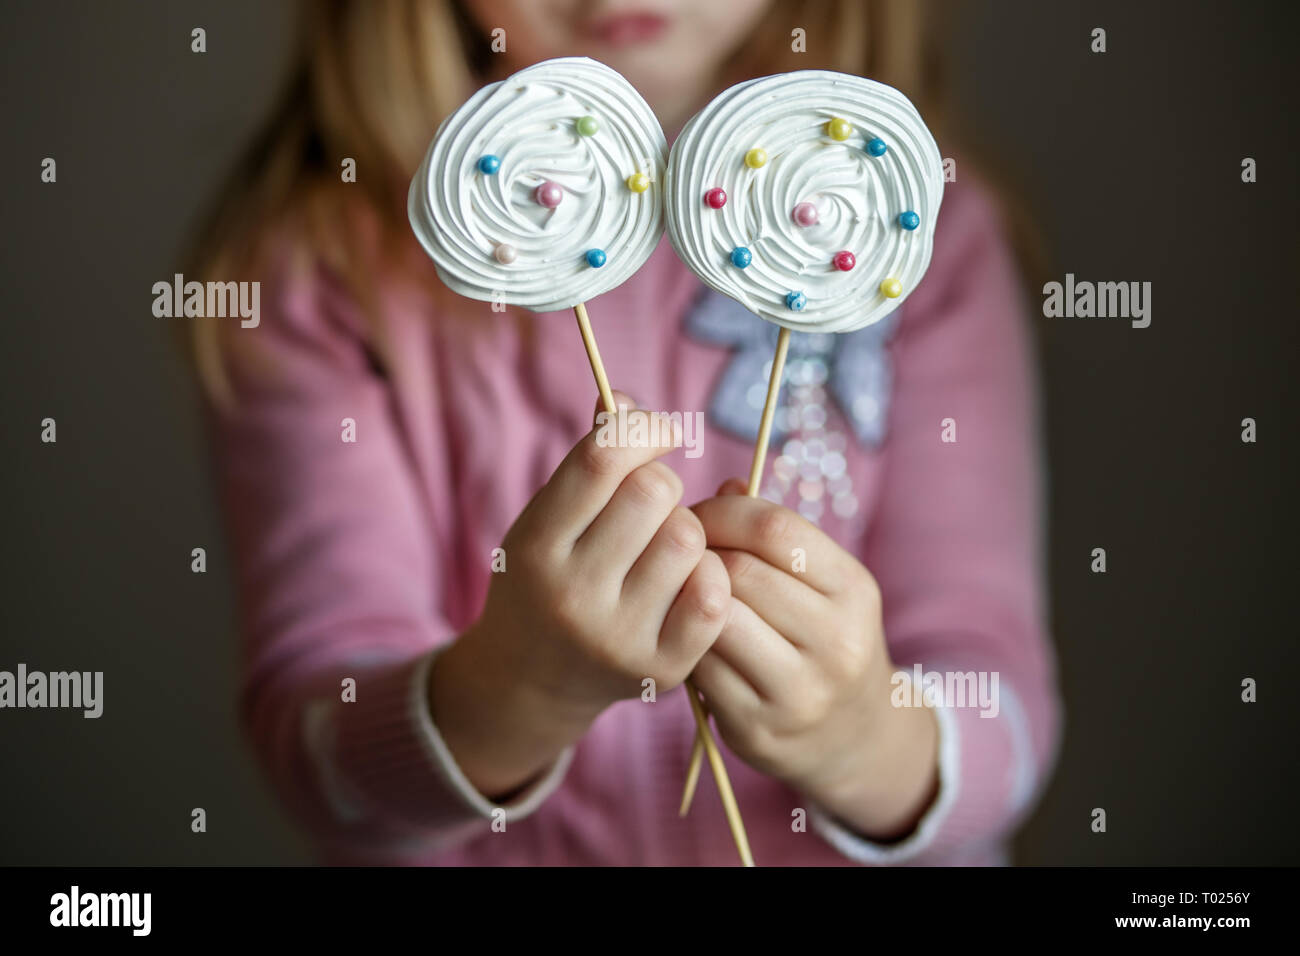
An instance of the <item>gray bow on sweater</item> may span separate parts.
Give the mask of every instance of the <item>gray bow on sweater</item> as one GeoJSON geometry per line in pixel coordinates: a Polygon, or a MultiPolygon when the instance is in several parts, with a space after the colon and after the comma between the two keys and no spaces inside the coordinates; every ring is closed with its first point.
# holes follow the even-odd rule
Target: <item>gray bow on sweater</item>
{"type": "MultiPolygon", "coordinates": [[[[792,385],[812,385],[825,383],[861,445],[877,447],[884,441],[892,380],[891,364],[886,345],[901,320],[901,309],[897,309],[878,322],[849,333],[815,333],[792,331],[782,392],[792,385]]],[[[777,325],[764,321],[727,296],[705,288],[685,317],[686,332],[699,341],[732,349],[734,354],[713,392],[708,413],[711,421],[718,427],[750,442],[757,438],[770,367],[779,331],[777,325]]],[[[778,420],[773,426],[774,443],[785,433],[778,420]]]]}

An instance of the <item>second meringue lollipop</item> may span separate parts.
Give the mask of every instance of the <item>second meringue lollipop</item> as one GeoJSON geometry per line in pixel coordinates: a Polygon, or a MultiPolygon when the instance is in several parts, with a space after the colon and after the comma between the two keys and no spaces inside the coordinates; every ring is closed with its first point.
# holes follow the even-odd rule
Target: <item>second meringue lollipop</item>
{"type": "MultiPolygon", "coordinates": [[[[825,71],[800,71],[743,82],[725,91],[688,122],[672,149],[666,181],[668,234],[679,256],[709,287],[736,300],[762,318],[781,326],[747,489],[750,497],[757,497],[791,330],[845,333],[874,323],[897,308],[922,279],[931,259],[934,231],[943,191],[942,160],[937,145],[917,110],[899,90],[861,77],[825,71]]],[[[696,738],[680,811],[687,812],[698,776],[703,740],[696,738]]]]}
{"type": "Polygon", "coordinates": [[[825,71],[801,71],[744,82],[722,93],[688,123],[671,151],[666,192],[669,237],[680,257],[708,285],[782,328],[843,333],[871,324],[896,309],[919,282],[929,264],[943,188],[942,161],[936,143],[914,106],[896,89],[861,77],[825,71]]]}

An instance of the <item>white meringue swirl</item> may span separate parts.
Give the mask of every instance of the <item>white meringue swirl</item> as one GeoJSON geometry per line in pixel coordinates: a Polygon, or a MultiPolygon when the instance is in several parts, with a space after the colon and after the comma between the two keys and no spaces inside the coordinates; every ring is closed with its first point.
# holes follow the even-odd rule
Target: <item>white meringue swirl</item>
{"type": "Polygon", "coordinates": [[[896,309],[921,279],[929,263],[943,188],[942,158],[931,134],[912,103],[894,88],[856,76],[826,71],[800,71],[743,82],[723,92],[687,124],[671,150],[667,182],[669,236],[681,259],[710,287],[735,299],[762,318],[793,330],[843,332],[870,325],[896,309]],[[818,212],[816,225],[800,226],[792,217],[795,206],[811,202],[818,212]],[[853,125],[845,140],[832,139],[827,124],[837,117],[853,125]],[[717,186],[728,196],[722,209],[711,208],[703,197],[717,186]],[[755,169],[747,165],[744,157],[754,147],[766,151],[767,163],[755,169]],[[853,254],[857,263],[846,272],[835,268],[834,257],[843,250],[853,254]],[[734,266],[730,254],[741,246],[753,255],[747,268],[734,266]],[[915,212],[921,221],[913,231],[901,227],[898,216],[905,212],[915,212]],[[901,295],[888,298],[880,288],[886,278],[901,282],[901,295]],[[787,294],[802,292],[807,300],[801,312],[787,307],[787,294]],[[866,147],[877,137],[887,146],[882,156],[872,155],[866,147]]]}
{"type": "Polygon", "coordinates": [[[439,276],[453,291],[471,298],[514,305],[540,312],[568,309],[620,285],[642,265],[656,247],[664,229],[663,184],[667,158],[665,135],[651,108],[623,76],[594,60],[577,57],[546,60],[478,91],[440,126],[408,191],[408,215],[415,234],[435,264],[439,276]],[[564,189],[559,205],[548,209],[534,198],[537,187],[550,180],[564,189]],[[481,173],[477,164],[484,155],[496,156],[501,164],[494,174],[481,173]],[[649,187],[638,194],[626,182],[637,172],[649,176],[649,187]],[[589,136],[578,132],[578,119],[588,116],[595,118],[599,128],[589,136]],[[586,254],[596,248],[607,256],[604,266],[590,266],[586,254]]]}

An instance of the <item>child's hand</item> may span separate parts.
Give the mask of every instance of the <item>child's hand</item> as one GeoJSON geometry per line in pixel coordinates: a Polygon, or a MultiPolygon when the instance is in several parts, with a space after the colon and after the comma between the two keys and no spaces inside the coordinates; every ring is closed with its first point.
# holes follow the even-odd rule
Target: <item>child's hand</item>
{"type": "MultiPolygon", "coordinates": [[[[657,459],[673,447],[602,447],[595,429],[577,444],[518,518],[504,539],[506,570],[493,576],[483,613],[478,622],[438,659],[431,678],[431,704],[435,721],[466,774],[484,793],[498,793],[520,784],[584,732],[593,719],[612,702],[641,694],[645,677],[654,679],[659,694],[683,682],[718,636],[729,605],[728,577],[718,556],[706,551],[704,530],[692,511],[678,505],[684,488],[676,474],[657,459]]],[[[618,396],[619,405],[632,405],[626,396],[618,396]]]]}
{"type": "Polygon", "coordinates": [[[695,683],[707,701],[729,746],[752,766],[782,780],[809,796],[864,834],[886,841],[909,833],[932,799],[937,785],[937,727],[929,708],[894,708],[890,704],[892,665],[884,640],[880,594],[871,572],[818,528],[790,510],[764,500],[744,496],[744,484],[734,480],[723,485],[718,496],[695,505],[710,547],[721,555],[731,579],[732,610],[717,642],[696,667],[695,683]]]}

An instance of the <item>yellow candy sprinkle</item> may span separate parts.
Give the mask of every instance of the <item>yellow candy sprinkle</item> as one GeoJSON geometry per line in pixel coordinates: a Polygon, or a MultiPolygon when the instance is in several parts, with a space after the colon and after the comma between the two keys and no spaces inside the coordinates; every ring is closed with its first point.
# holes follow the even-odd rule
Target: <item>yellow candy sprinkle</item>
{"type": "Polygon", "coordinates": [[[837,117],[832,119],[827,123],[826,127],[828,135],[834,140],[841,141],[848,139],[853,130],[852,126],[847,120],[837,117]]]}
{"type": "Polygon", "coordinates": [[[643,193],[649,188],[651,181],[647,174],[638,172],[628,177],[626,183],[630,190],[637,193],[643,193]]]}
{"type": "Polygon", "coordinates": [[[902,286],[900,280],[891,277],[882,281],[880,285],[880,290],[885,297],[894,298],[901,296],[902,286]]]}
{"type": "Polygon", "coordinates": [[[765,165],[767,161],[767,155],[764,149],[758,148],[753,148],[745,154],[745,162],[748,167],[757,169],[765,165]]]}

